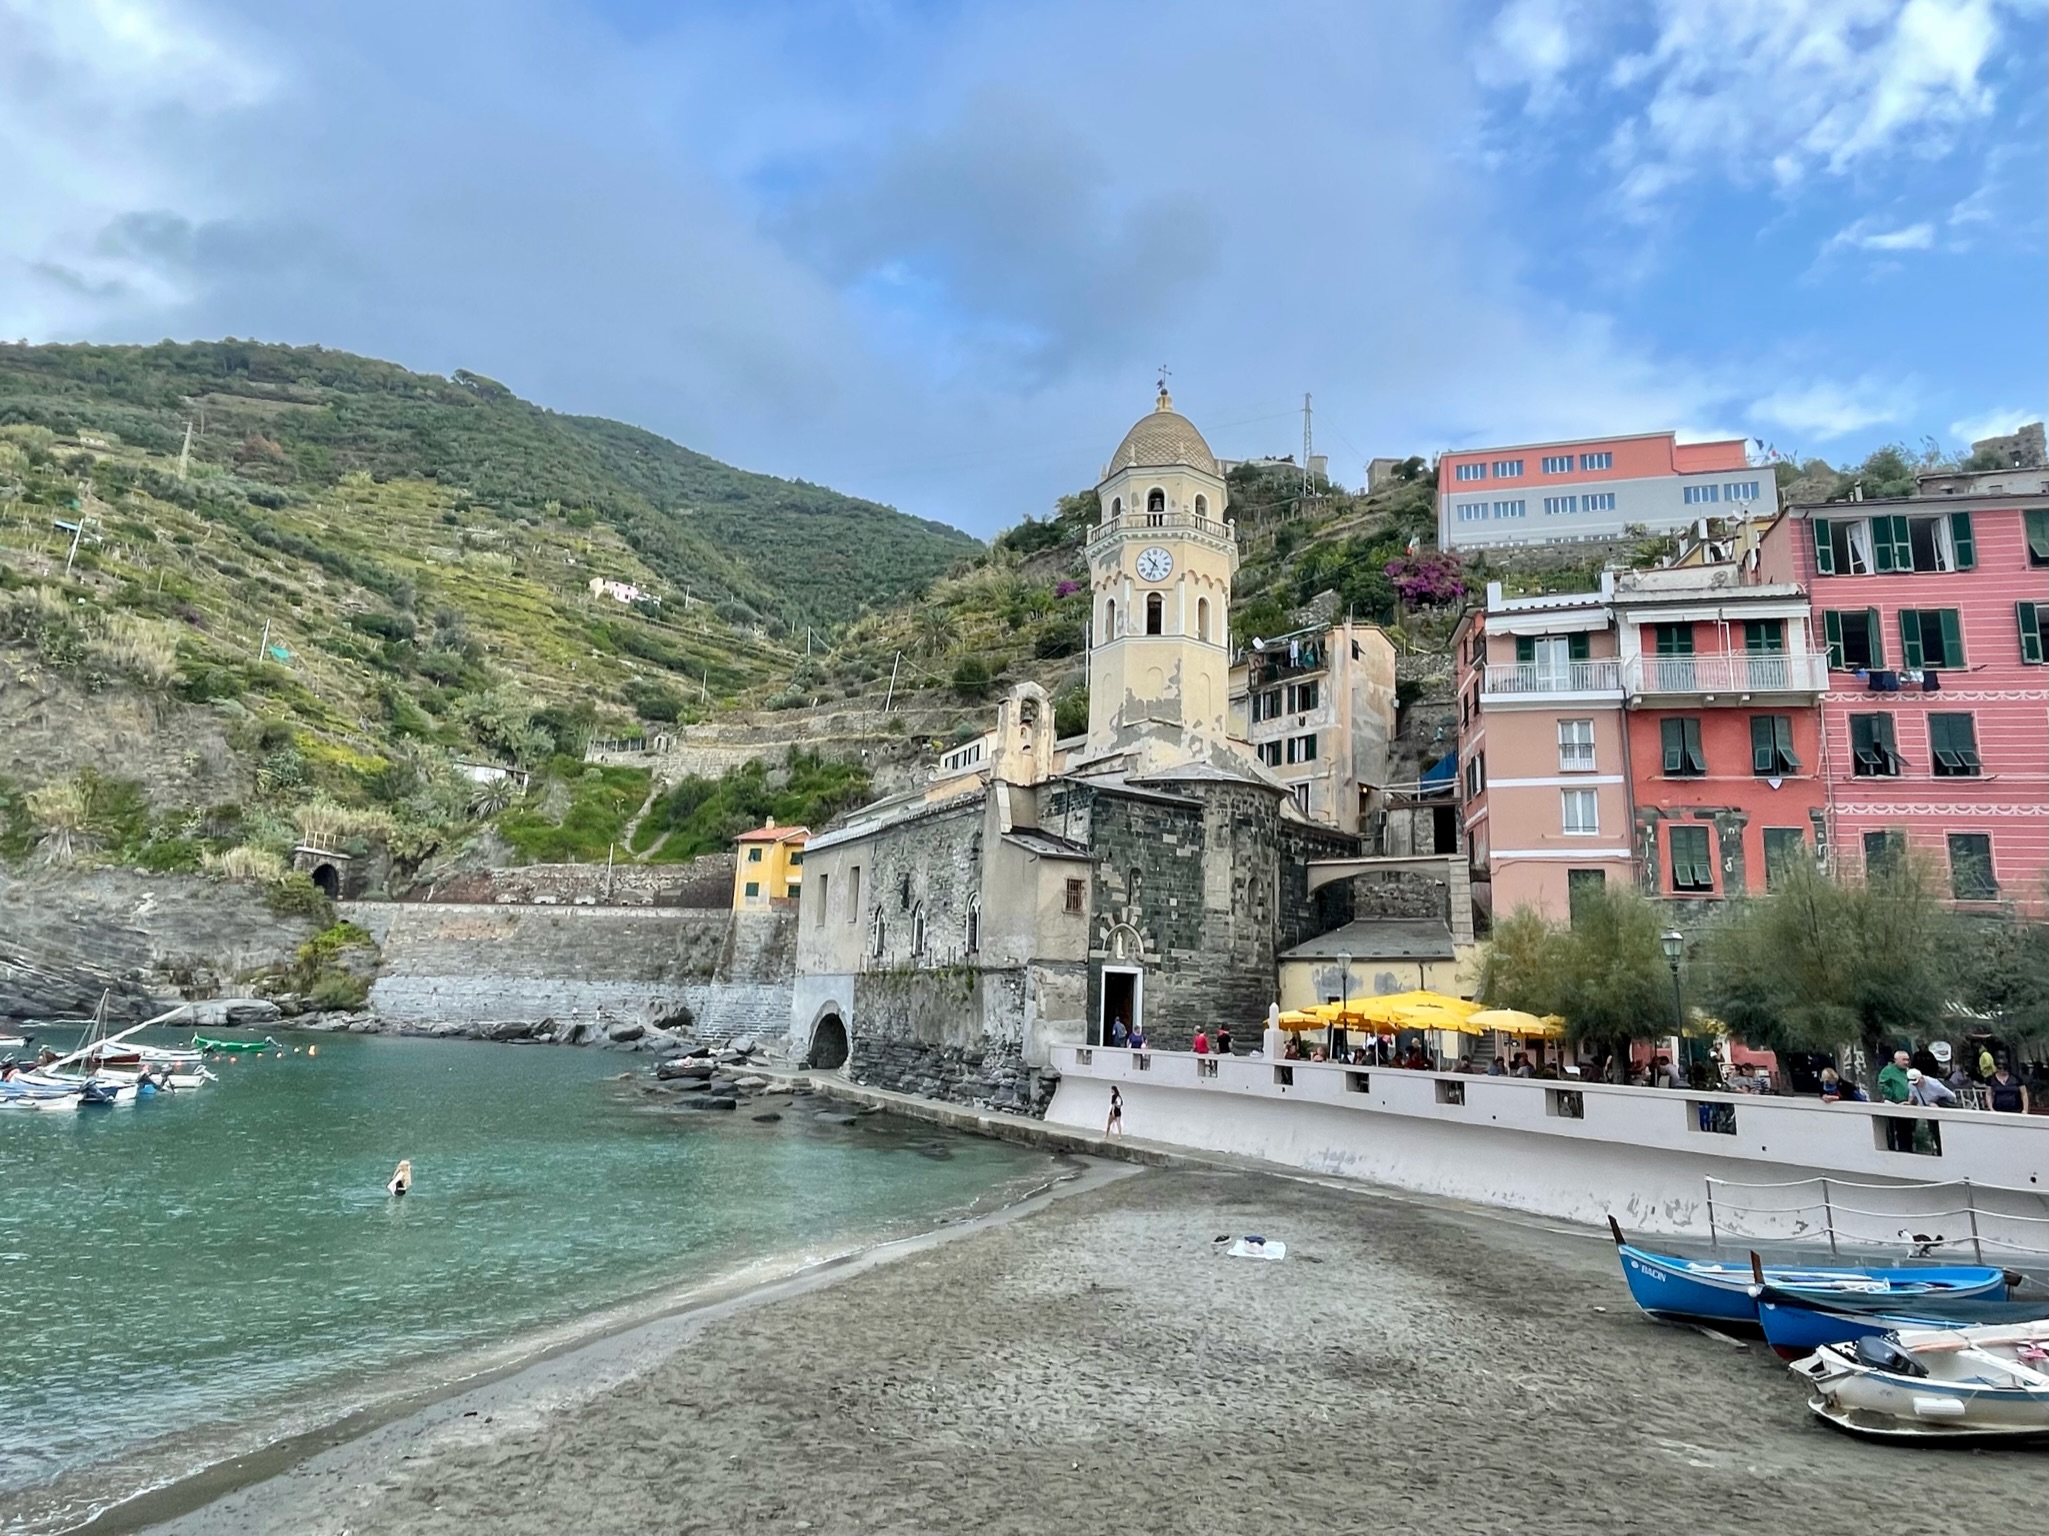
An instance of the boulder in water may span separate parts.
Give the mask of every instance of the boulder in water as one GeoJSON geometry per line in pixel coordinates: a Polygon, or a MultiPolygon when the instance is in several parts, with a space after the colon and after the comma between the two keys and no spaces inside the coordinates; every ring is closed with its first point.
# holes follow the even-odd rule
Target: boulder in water
{"type": "Polygon", "coordinates": [[[613,1024],[607,1031],[608,1038],[614,1043],[627,1044],[640,1040],[646,1033],[646,1025],[636,1022],[613,1024]]]}

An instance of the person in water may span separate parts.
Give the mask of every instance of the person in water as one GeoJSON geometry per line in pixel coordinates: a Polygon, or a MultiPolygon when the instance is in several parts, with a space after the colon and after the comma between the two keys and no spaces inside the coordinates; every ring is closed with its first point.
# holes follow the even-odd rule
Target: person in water
{"type": "Polygon", "coordinates": [[[413,1169],[410,1160],[401,1160],[387,1186],[388,1193],[396,1198],[408,1194],[413,1178],[413,1169]]]}

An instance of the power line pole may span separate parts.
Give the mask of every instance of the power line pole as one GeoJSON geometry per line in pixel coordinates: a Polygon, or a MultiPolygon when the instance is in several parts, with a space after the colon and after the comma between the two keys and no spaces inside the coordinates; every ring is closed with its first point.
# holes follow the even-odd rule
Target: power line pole
{"type": "Polygon", "coordinates": [[[1310,466],[1313,444],[1311,394],[1305,392],[1303,410],[1303,453],[1301,473],[1301,492],[1305,500],[1312,492],[1312,480],[1310,466]]]}

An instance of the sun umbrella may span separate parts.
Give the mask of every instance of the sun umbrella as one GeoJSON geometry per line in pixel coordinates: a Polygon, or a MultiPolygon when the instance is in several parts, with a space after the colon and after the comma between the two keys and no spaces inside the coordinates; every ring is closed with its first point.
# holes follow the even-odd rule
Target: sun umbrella
{"type": "Polygon", "coordinates": [[[1564,1033],[1564,1020],[1558,1015],[1537,1016],[1523,1011],[1511,1009],[1485,1009],[1468,1016],[1468,1022],[1484,1030],[1490,1030],[1525,1039],[1560,1039],[1564,1033]]]}

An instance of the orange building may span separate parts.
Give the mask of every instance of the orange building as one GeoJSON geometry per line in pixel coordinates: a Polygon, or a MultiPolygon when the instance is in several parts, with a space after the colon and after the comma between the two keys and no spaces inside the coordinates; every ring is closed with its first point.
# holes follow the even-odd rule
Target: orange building
{"type": "Polygon", "coordinates": [[[762,828],[742,834],[738,839],[733,910],[766,909],[774,903],[797,900],[801,891],[803,857],[810,834],[805,827],[778,827],[771,816],[762,828]]]}

